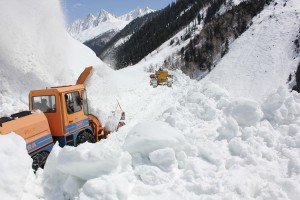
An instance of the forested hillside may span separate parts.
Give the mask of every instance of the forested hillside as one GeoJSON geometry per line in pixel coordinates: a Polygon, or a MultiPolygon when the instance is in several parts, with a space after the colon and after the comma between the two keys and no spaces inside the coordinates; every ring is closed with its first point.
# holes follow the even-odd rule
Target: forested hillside
{"type": "Polygon", "coordinates": [[[181,50],[181,55],[184,59],[183,68],[181,69],[187,73],[187,74],[192,75],[195,70],[199,69],[203,71],[207,70],[210,71],[221,58],[228,52],[229,44],[241,35],[252,24],[251,19],[262,11],[267,1],[265,0],[253,0],[241,2],[239,5],[234,6],[227,3],[227,10],[224,14],[220,15],[217,14],[221,6],[225,4],[226,0],[215,0],[209,7],[205,18],[204,19],[204,26],[200,33],[195,35],[190,41],[189,45],[181,50]]]}
{"type": "Polygon", "coordinates": [[[119,69],[125,67],[129,65],[135,64],[151,52],[157,48],[163,43],[185,27],[198,16],[199,21],[201,17],[199,11],[210,2],[207,0],[182,0],[180,1],[174,2],[160,12],[159,15],[151,20],[146,24],[138,31],[133,34],[129,40],[119,47],[116,51],[116,68],[119,69]]]}
{"type": "Polygon", "coordinates": [[[129,37],[140,30],[147,22],[159,15],[160,11],[155,11],[157,12],[152,12],[141,17],[136,18],[136,19],[131,22],[120,31],[109,41],[102,46],[100,45],[102,44],[100,38],[97,38],[86,43],[84,43],[95,51],[98,57],[99,57],[107,63],[108,63],[114,66],[116,65],[115,59],[116,51],[117,47],[122,44],[126,42],[128,37],[129,37]]]}

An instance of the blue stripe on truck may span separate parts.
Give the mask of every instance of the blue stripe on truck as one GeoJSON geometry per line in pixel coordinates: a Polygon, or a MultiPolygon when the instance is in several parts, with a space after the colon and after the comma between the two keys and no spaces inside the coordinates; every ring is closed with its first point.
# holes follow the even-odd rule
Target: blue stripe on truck
{"type": "Polygon", "coordinates": [[[86,126],[89,125],[88,118],[85,119],[80,121],[79,121],[75,123],[69,124],[71,125],[66,126],[66,134],[70,133],[76,130],[86,126]]]}
{"type": "Polygon", "coordinates": [[[47,145],[48,144],[53,143],[52,135],[50,133],[48,134],[47,135],[40,138],[34,141],[27,144],[26,146],[28,153],[32,153],[33,151],[37,150],[42,147],[47,145]]]}

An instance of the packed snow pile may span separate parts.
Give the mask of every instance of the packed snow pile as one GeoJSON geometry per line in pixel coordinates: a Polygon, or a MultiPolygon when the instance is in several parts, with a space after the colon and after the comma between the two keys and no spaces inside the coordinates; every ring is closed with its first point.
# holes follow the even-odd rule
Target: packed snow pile
{"type": "Polygon", "coordinates": [[[182,144],[184,143],[184,138],[178,130],[173,128],[162,122],[149,121],[151,122],[146,122],[138,124],[131,130],[129,132],[126,138],[123,148],[127,151],[133,155],[138,154],[139,157],[148,157],[149,153],[155,150],[170,147],[174,149],[180,149],[182,144]]]}
{"type": "MultiPolygon", "coordinates": [[[[161,87],[154,89],[146,85],[147,79],[144,80],[144,95],[140,97],[145,102],[151,97],[156,103],[149,108],[165,103],[165,96],[148,96],[145,87],[149,87],[148,93],[160,91],[171,96],[176,103],[166,105],[164,109],[156,115],[148,116],[146,121],[132,117],[126,126],[121,128],[119,132],[112,133],[107,139],[95,144],[86,143],[76,147],[68,147],[60,148],[57,144],[51,153],[44,170],[39,170],[35,179],[28,179],[37,191],[44,191],[34,195],[37,199],[42,192],[44,199],[165,199],[167,194],[176,199],[198,199],[204,198],[219,199],[223,198],[236,199],[298,199],[300,195],[300,185],[299,181],[300,165],[299,153],[300,141],[300,95],[296,93],[290,93],[286,88],[280,88],[262,103],[251,100],[234,98],[223,89],[211,82],[198,82],[191,80],[179,71],[175,73],[177,78],[173,88],[161,87]],[[206,109],[204,118],[200,113],[206,109]],[[248,119],[247,123],[240,119],[248,119]]],[[[25,200],[31,194],[31,200],[34,192],[25,191],[25,200]]],[[[118,88],[124,92],[129,88],[118,88]]],[[[135,109],[141,111],[143,107],[135,109]]],[[[137,95],[128,93],[127,95],[137,95]]]]}
{"type": "Polygon", "coordinates": [[[0,190],[1,198],[6,199],[21,199],[23,195],[24,186],[25,186],[27,179],[29,173],[34,174],[31,168],[32,160],[28,154],[26,148],[26,144],[23,138],[13,133],[6,135],[0,135],[0,157],[1,161],[0,168],[0,190]]]}
{"type": "MultiPolygon", "coordinates": [[[[12,134],[0,136],[0,156],[1,160],[0,193],[2,198],[9,199],[35,200],[39,199],[54,200],[76,199],[81,200],[99,199],[108,200],[144,200],[187,199],[191,200],[206,199],[289,199],[296,200],[300,199],[300,95],[295,92],[290,92],[285,84],[274,85],[272,91],[266,89],[264,83],[279,79],[277,74],[270,73],[266,81],[253,87],[258,91],[256,99],[254,94],[247,98],[245,90],[250,82],[245,79],[245,85],[235,76],[226,75],[220,66],[220,72],[215,68],[210,80],[195,81],[190,79],[178,70],[174,72],[174,83],[172,88],[162,86],[153,89],[149,84],[149,74],[144,71],[148,61],[115,72],[100,61],[99,60],[87,84],[87,90],[91,113],[106,121],[110,112],[116,108],[117,98],[126,114],[126,125],[117,132],[111,133],[106,139],[94,144],[85,143],[75,147],[60,147],[56,144],[50,154],[44,169],[40,169],[34,174],[30,166],[32,161],[26,152],[25,143],[18,135],[12,134]],[[229,86],[230,81],[236,81],[238,85],[229,86]],[[220,86],[223,79],[225,88],[220,86]]],[[[28,60],[37,64],[24,65],[35,69],[24,72],[11,55],[6,57],[0,56],[1,68],[4,73],[4,84],[0,91],[1,99],[5,94],[4,105],[1,101],[1,114],[24,108],[27,103],[27,94],[20,98],[13,95],[14,91],[65,81],[66,74],[61,72],[65,70],[75,73],[76,69],[67,68],[61,69],[61,65],[50,65],[45,61],[37,59],[41,55],[31,42],[27,42],[32,46],[27,54],[36,57],[28,60]],[[13,67],[14,77],[9,71],[9,67],[13,67]],[[43,79],[42,72],[48,74],[48,78],[43,79]],[[24,77],[19,81],[15,81],[15,77],[24,77]],[[27,78],[31,79],[29,84],[27,78]]],[[[82,63],[93,62],[95,57],[82,47],[75,48],[64,55],[75,60],[82,58],[82,63]],[[85,58],[75,56],[73,52],[89,55],[85,58]]],[[[238,39],[224,58],[229,62],[230,52],[240,48],[238,39]]],[[[289,12],[288,8],[297,0],[289,0],[283,10],[289,12]]],[[[36,6],[48,7],[48,3],[34,2],[36,6]]],[[[47,55],[51,61],[57,59],[56,53],[47,55]]],[[[154,63],[161,59],[159,54],[152,58],[154,63]]],[[[255,67],[260,62],[254,62],[245,72],[255,67]]],[[[281,48],[288,52],[293,48],[287,45],[281,48]]],[[[256,54],[248,54],[249,60],[253,60],[256,54]]],[[[292,20],[299,10],[296,6],[296,12],[290,15],[292,20]]],[[[21,51],[18,46],[13,46],[11,50],[21,51]]],[[[264,55],[265,48],[260,48],[260,55],[264,55]]],[[[18,3],[13,1],[10,6],[15,7],[18,3]]],[[[77,76],[68,76],[76,81],[77,76]]],[[[14,19],[8,12],[2,11],[14,19]]],[[[273,60],[277,67],[278,60],[273,60]]],[[[279,22],[282,15],[278,13],[279,22]]],[[[27,60],[21,56],[22,62],[27,60]]],[[[244,74],[240,68],[239,74],[244,74]]],[[[1,25],[6,22],[0,20],[1,25]]],[[[13,32],[17,30],[7,28],[13,32]]],[[[292,65],[286,68],[292,69],[292,65]]],[[[264,19],[261,24],[265,25],[264,19]]]]}

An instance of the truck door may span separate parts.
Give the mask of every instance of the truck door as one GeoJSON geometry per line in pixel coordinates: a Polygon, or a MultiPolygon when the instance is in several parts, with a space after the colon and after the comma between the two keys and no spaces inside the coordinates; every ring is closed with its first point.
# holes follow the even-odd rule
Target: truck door
{"type": "Polygon", "coordinates": [[[65,125],[66,135],[70,134],[78,130],[79,130],[88,125],[88,119],[84,114],[82,107],[81,99],[79,93],[79,91],[75,91],[73,92],[65,93],[63,99],[64,97],[65,104],[66,118],[65,125]]]}

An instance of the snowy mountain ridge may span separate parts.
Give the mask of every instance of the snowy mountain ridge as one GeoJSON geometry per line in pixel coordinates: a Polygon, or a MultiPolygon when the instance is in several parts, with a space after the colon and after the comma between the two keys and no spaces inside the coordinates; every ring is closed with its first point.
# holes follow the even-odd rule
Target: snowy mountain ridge
{"type": "Polygon", "coordinates": [[[119,17],[118,18],[122,20],[129,21],[131,21],[146,14],[156,11],[152,9],[148,8],[150,7],[143,8],[139,8],[139,7],[135,9],[136,10],[130,11],[130,12],[119,17]]]}
{"type": "Polygon", "coordinates": [[[97,15],[90,14],[84,19],[79,19],[75,20],[72,24],[67,27],[69,34],[76,39],[82,42],[89,40],[105,32],[112,30],[116,30],[116,31],[120,30],[133,20],[144,15],[156,11],[147,7],[145,8],[137,8],[124,15],[120,16],[119,17],[106,11],[102,9],[97,15]]]}

